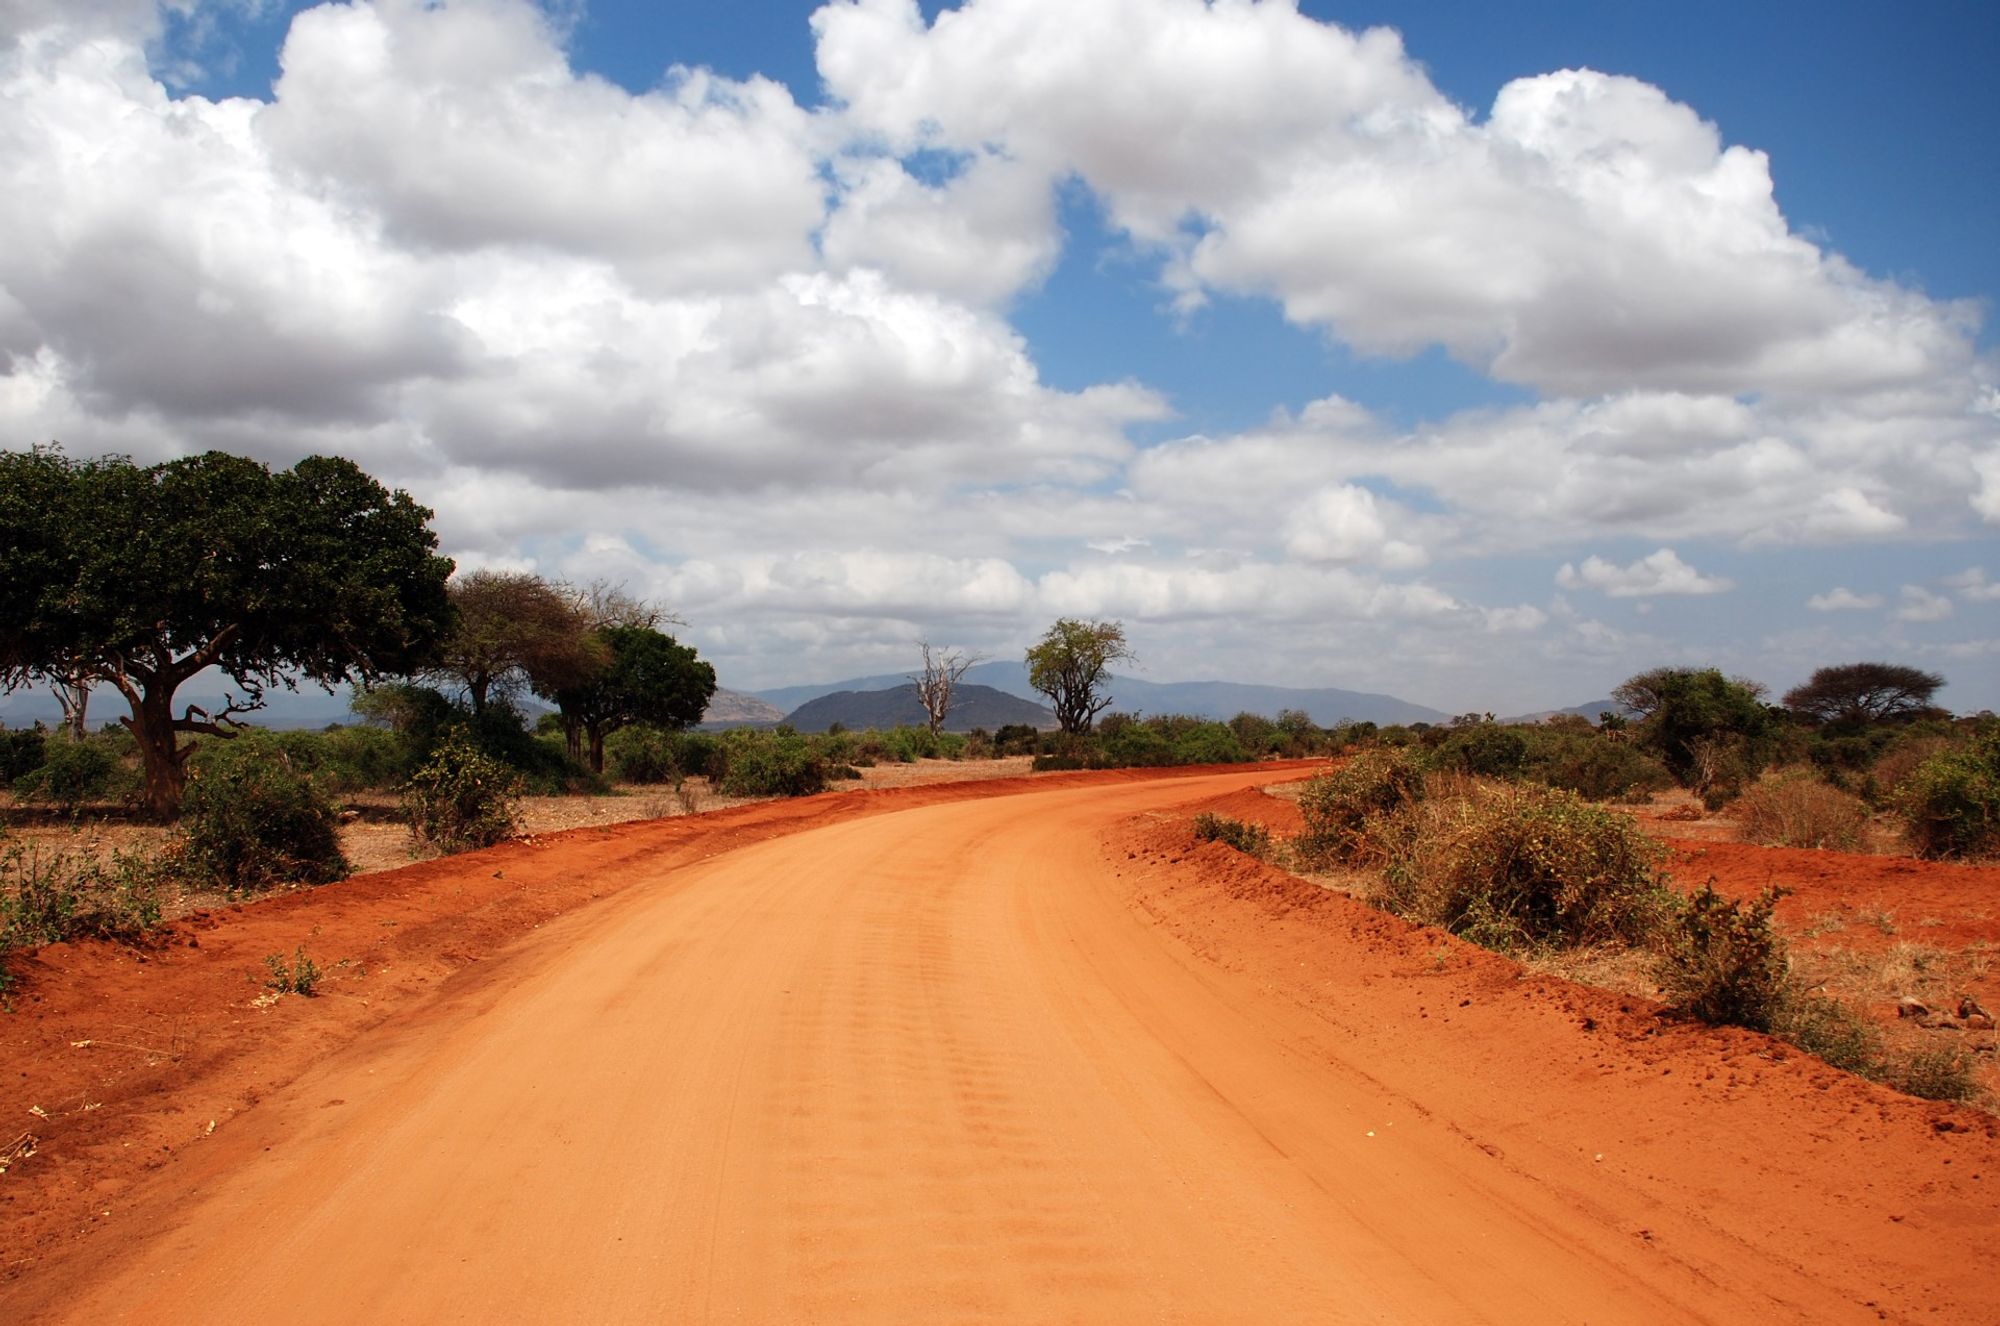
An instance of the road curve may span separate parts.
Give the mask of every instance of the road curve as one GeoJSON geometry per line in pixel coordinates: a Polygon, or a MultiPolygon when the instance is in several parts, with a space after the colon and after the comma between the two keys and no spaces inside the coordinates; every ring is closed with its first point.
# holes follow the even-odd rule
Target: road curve
{"type": "Polygon", "coordinates": [[[1270,779],[1255,772],[1030,793],[867,817],[744,848],[649,878],[541,932],[479,991],[354,1046],[266,1102],[233,1145],[245,1153],[54,1319],[84,1321],[839,1321],[1649,1322],[1851,1315],[1852,1300],[1809,1301],[1810,1285],[1766,1286],[1756,1265],[1688,1267],[1634,1242],[1611,1213],[1483,1157],[1462,1137],[1395,1098],[1296,1007],[1173,943],[1126,902],[1104,832],[1130,818],[1270,779]]]}

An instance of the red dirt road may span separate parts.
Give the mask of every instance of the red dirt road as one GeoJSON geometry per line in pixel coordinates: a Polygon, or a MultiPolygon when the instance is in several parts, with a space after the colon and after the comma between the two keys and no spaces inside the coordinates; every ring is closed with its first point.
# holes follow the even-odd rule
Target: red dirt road
{"type": "MultiPolygon", "coordinates": [[[[0,1317],[85,1321],[954,1321],[1992,1321],[2000,1272],[1995,1215],[2000,1149],[1988,1116],[1896,1098],[1748,1035],[1662,1026],[1633,1002],[1544,980],[1187,837],[1186,805],[1272,780],[1254,770],[1189,779],[1105,781],[856,817],[715,853],[625,853],[618,893],[550,924],[469,979],[354,1040],[134,1192],[120,1225],[92,1243],[94,1265],[30,1272],[0,1292],[0,1317]]],[[[419,868],[432,889],[492,873],[489,857],[419,868]]]]}

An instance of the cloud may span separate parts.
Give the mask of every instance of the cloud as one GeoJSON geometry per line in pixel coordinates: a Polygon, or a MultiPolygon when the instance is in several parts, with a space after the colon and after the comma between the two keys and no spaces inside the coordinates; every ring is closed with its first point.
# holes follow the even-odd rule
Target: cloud
{"type": "Polygon", "coordinates": [[[1812,595],[1807,601],[1807,605],[1812,611],[1827,612],[1879,609],[1885,601],[1880,594],[1859,594],[1842,586],[1825,593],[1812,595]]]}
{"type": "MultiPolygon", "coordinates": [[[[1563,585],[1629,597],[1726,589],[1680,561],[1673,547],[1820,546],[1963,539],[2000,519],[2000,402],[1965,308],[1869,277],[1787,226],[1762,159],[1653,87],[1580,70],[1517,81],[1478,112],[1452,105],[1390,31],[1345,32],[1276,2],[969,0],[928,25],[908,0],[829,4],[814,19],[829,105],[803,106],[779,84],[683,67],[638,93],[573,68],[557,5],[366,0],[296,13],[268,101],[173,95],[188,32],[228,39],[207,17],[252,0],[14,0],[0,5],[0,431],[151,460],[216,445],[274,460],[336,451],[419,495],[465,563],[621,576],[683,608],[734,680],[794,680],[800,669],[897,660],[917,627],[996,652],[1057,611],[1127,616],[1155,659],[1395,685],[1489,685],[1504,672],[1453,632],[1512,632],[1524,661],[1506,683],[1538,690],[1573,667],[1643,666],[1672,644],[1521,603],[1520,566],[1564,562],[1563,585]],[[1167,436],[1173,383],[1076,380],[1071,365],[1042,365],[1008,311],[1068,257],[1056,191],[1080,187],[1183,314],[1219,296],[1269,298],[1298,326],[1371,354],[1444,349],[1535,398],[1401,426],[1337,396],[1215,435],[1167,436]],[[1609,545],[1662,549],[1627,568],[1581,553],[1609,545]]],[[[1967,603],[1991,599],[1985,581],[1949,585],[1967,603]]]]}
{"type": "Polygon", "coordinates": [[[1502,88],[1483,123],[1445,99],[1388,29],[1348,32],[1278,4],[1207,5],[1193,0],[1102,0],[1087,7],[972,0],[926,27],[913,0],[862,0],[822,8],[814,17],[821,74],[852,120],[897,147],[1002,153],[1054,180],[1075,172],[1103,197],[1112,223],[1163,256],[1163,278],[1192,308],[1215,292],[1271,296],[1300,325],[1323,327],[1369,353],[1408,354],[1435,343],[1476,368],[1547,391],[1583,395],[1633,388],[1727,395],[1762,389],[1850,394],[1904,386],[1970,362],[1971,305],[1945,305],[1865,275],[1791,231],[1776,203],[1764,154],[1723,143],[1714,126],[1645,82],[1579,69],[1519,79],[1502,88]]]}
{"type": "Polygon", "coordinates": [[[1733,582],[1725,578],[1704,576],[1683,561],[1669,547],[1661,549],[1623,568],[1594,555],[1585,559],[1580,568],[1566,562],[1558,571],[1555,582],[1564,589],[1594,589],[1614,597],[1644,597],[1660,595],[1707,595],[1725,592],[1733,587],[1733,582]]]}
{"type": "Polygon", "coordinates": [[[1913,623],[1935,623],[1950,618],[1955,611],[1951,600],[1919,586],[1905,584],[1900,591],[1900,605],[1893,615],[1896,620],[1913,623]]]}
{"type": "Polygon", "coordinates": [[[2000,582],[1993,582],[1982,567],[1974,566],[1943,578],[1942,584],[1957,591],[1960,598],[1970,602],[2000,602],[2000,582]]]}

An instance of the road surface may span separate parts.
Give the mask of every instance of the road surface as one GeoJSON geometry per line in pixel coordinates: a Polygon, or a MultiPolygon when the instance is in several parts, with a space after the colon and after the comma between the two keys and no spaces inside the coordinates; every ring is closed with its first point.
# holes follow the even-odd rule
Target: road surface
{"type": "Polygon", "coordinates": [[[479,992],[354,1045],[259,1107],[255,1151],[204,1183],[152,1237],[55,1314],[73,1321],[1247,1322],[1626,1322],[1873,1319],[1852,1300],[1723,1239],[1676,1258],[1631,1236],[1641,1221],[1569,1181],[1498,1164],[1448,1125],[1449,1108],[1415,1108],[1347,1054],[1336,1030],[1226,964],[1199,957],[1130,905],[1122,873],[1139,867],[1104,845],[1112,826],[1264,780],[1255,772],[1010,795],[863,818],[725,853],[651,877],[537,934],[479,992]]]}

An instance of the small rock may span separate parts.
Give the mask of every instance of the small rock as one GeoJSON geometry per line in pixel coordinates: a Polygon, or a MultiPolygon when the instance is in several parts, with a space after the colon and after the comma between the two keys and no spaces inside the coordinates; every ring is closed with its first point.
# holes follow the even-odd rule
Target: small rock
{"type": "Polygon", "coordinates": [[[1931,1011],[1929,1007],[1919,1000],[1912,997],[1903,997],[1898,1004],[1898,1016],[1905,1019],[1914,1018],[1920,1019],[1929,1016],[1931,1011]]]}

